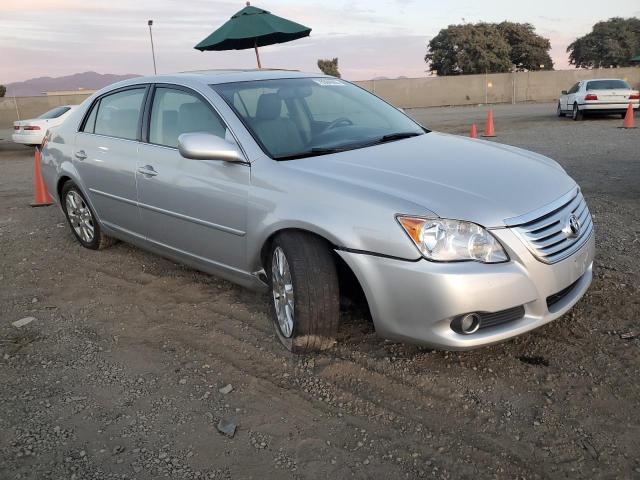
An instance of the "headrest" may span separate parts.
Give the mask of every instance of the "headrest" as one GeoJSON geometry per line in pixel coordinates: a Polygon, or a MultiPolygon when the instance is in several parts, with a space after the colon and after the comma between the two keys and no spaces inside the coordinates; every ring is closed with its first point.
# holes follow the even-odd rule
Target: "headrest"
{"type": "Polygon", "coordinates": [[[256,118],[260,120],[272,120],[280,117],[282,106],[282,99],[275,93],[269,93],[267,94],[263,94],[259,97],[257,107],[256,118]]]}
{"type": "Polygon", "coordinates": [[[179,108],[179,123],[181,132],[208,131],[211,127],[212,119],[212,115],[208,107],[201,102],[194,102],[182,104],[179,108]]]}

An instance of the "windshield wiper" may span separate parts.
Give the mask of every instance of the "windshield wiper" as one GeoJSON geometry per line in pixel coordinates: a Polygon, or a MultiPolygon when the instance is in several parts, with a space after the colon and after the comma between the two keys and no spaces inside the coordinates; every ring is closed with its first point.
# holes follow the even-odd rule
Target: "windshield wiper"
{"type": "Polygon", "coordinates": [[[276,160],[290,160],[308,157],[324,155],[329,154],[343,152],[372,145],[369,143],[363,143],[360,142],[333,147],[314,147],[308,150],[290,155],[272,157],[276,160]]]}
{"type": "Polygon", "coordinates": [[[305,151],[289,155],[278,156],[272,157],[276,160],[291,160],[322,155],[342,152],[371,146],[391,141],[418,136],[423,134],[423,133],[412,131],[414,132],[401,132],[385,135],[372,141],[363,143],[361,142],[332,147],[315,147],[305,151]]]}
{"type": "Polygon", "coordinates": [[[274,159],[279,160],[290,160],[302,158],[322,155],[340,152],[354,148],[352,147],[313,147],[315,148],[301,152],[289,155],[277,156],[273,157],[274,159]]]}
{"type": "Polygon", "coordinates": [[[378,139],[378,143],[382,143],[390,141],[398,140],[422,135],[423,133],[413,131],[411,132],[399,132],[385,135],[378,139]]]}

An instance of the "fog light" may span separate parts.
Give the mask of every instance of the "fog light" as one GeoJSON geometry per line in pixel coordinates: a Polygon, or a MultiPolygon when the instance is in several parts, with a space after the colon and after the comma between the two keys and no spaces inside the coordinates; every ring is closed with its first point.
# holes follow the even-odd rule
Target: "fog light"
{"type": "Polygon", "coordinates": [[[471,334],[475,332],[479,329],[481,321],[479,315],[475,313],[470,313],[468,314],[459,316],[454,319],[451,324],[451,328],[458,333],[467,335],[471,334]]]}

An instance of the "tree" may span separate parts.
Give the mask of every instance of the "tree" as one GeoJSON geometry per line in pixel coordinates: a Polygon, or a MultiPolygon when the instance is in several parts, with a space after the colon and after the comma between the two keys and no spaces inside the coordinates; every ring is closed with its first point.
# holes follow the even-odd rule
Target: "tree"
{"type": "Polygon", "coordinates": [[[342,77],[338,69],[338,58],[333,58],[332,60],[326,59],[319,59],[317,63],[318,67],[324,74],[332,76],[339,78],[342,77]]]}
{"type": "Polygon", "coordinates": [[[517,23],[505,21],[497,25],[500,32],[510,46],[510,61],[520,71],[553,70],[553,62],[548,52],[550,51],[551,45],[549,40],[535,33],[535,28],[530,23],[517,23]]]}
{"type": "Polygon", "coordinates": [[[546,69],[553,69],[553,64],[548,53],[550,46],[549,40],[536,34],[533,25],[508,22],[497,24],[483,22],[475,24],[451,25],[441,30],[429,43],[425,60],[429,65],[430,70],[442,75],[449,75],[510,72],[515,64],[519,70],[539,70],[541,64],[546,69]]]}
{"type": "Polygon", "coordinates": [[[0,85],[0,98],[5,96],[6,92],[6,87],[4,85],[0,85]]]}
{"type": "Polygon", "coordinates": [[[577,39],[567,47],[570,63],[580,68],[621,67],[630,65],[630,59],[636,55],[640,54],[640,19],[615,17],[608,20],[596,23],[592,28],[591,32],[577,39]]]}

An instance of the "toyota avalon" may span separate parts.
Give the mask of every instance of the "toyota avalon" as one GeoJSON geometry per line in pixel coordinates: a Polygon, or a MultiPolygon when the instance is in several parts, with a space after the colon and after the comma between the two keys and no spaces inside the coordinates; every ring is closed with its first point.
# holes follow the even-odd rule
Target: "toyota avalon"
{"type": "Polygon", "coordinates": [[[510,146],[430,131],[373,94],[341,79],[287,71],[218,71],[155,76],[124,81],[99,91],[72,112],[64,124],[48,133],[42,148],[42,172],[50,191],[54,193],[79,244],[90,249],[102,249],[119,239],[247,287],[267,290],[276,336],[289,351],[302,353],[326,348],[334,344],[338,328],[341,295],[356,290],[364,296],[376,330],[382,337],[451,350],[464,350],[497,343],[535,329],[565,314],[583,295],[591,282],[594,247],[593,222],[579,186],[553,159],[510,146]]]}

